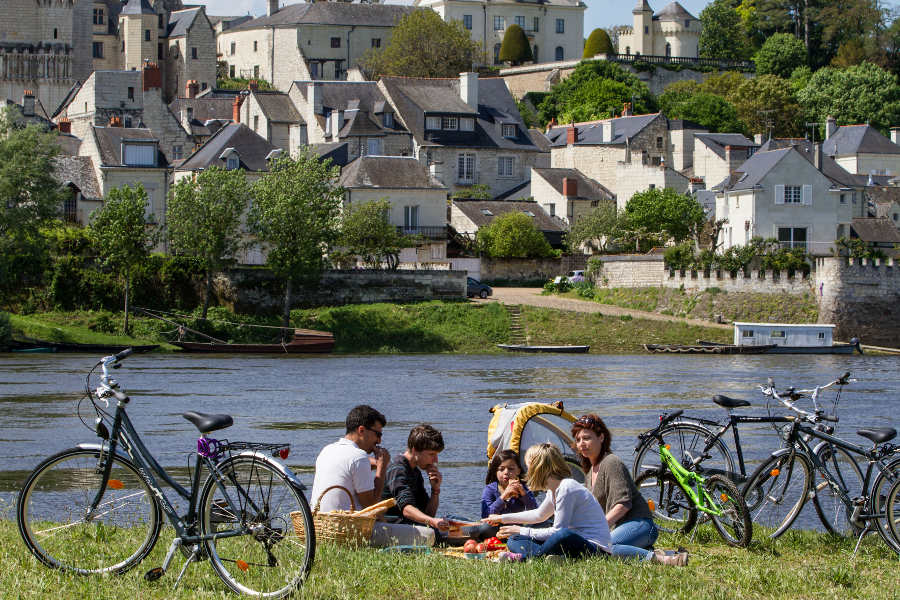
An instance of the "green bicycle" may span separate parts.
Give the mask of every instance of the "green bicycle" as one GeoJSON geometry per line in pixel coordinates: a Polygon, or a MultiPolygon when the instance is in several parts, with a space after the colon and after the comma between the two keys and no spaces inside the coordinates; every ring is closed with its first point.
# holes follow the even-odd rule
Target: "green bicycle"
{"type": "Polygon", "coordinates": [[[641,445],[652,439],[658,443],[660,466],[642,473],[635,482],[638,488],[647,500],[661,530],[688,533],[696,526],[700,512],[709,517],[720,536],[729,546],[748,547],[752,537],[752,525],[749,511],[743,497],[734,483],[725,476],[717,474],[704,477],[685,468],[670,451],[661,434],[666,426],[681,415],[683,410],[661,415],[658,427],[638,435],[641,445]]]}

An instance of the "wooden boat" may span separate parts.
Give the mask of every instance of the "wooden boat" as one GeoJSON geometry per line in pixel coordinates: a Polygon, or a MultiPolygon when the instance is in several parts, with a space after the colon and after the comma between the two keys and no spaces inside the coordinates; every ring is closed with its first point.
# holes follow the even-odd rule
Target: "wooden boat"
{"type": "MultiPolygon", "coordinates": [[[[763,353],[772,354],[851,354],[855,352],[863,353],[858,339],[854,338],[850,343],[833,342],[831,346],[787,346],[775,344],[755,347],[764,347],[769,348],[763,353]]],[[[711,347],[732,346],[725,344],[698,340],[698,344],[707,347],[711,347]]],[[[738,346],[741,348],[754,348],[754,346],[738,346]]]]}
{"type": "Polygon", "coordinates": [[[498,347],[512,352],[524,352],[535,353],[539,352],[550,353],[588,353],[590,346],[588,345],[519,345],[497,344],[498,347]]]}
{"type": "Polygon", "coordinates": [[[774,345],[742,346],[727,344],[710,343],[706,342],[695,345],[665,344],[643,344],[643,348],[647,351],[653,353],[677,353],[700,354],[760,354],[768,352],[775,347],[774,345]]]}
{"type": "Polygon", "coordinates": [[[28,339],[20,341],[14,340],[10,343],[10,351],[15,352],[76,352],[106,354],[114,354],[130,348],[136,353],[148,352],[157,349],[158,345],[91,344],[68,342],[58,342],[28,339]]]}
{"type": "Polygon", "coordinates": [[[196,342],[172,341],[171,343],[187,352],[232,353],[327,353],[332,351],[335,342],[333,333],[306,329],[295,329],[293,338],[290,342],[269,344],[234,344],[222,342],[196,342]]]}

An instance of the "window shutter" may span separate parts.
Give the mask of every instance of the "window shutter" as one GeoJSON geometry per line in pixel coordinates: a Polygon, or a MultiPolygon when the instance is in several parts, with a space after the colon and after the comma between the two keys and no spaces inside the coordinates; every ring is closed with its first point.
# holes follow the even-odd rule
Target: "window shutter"
{"type": "Polygon", "coordinates": [[[780,204],[784,204],[785,192],[785,186],[782,184],[778,184],[774,186],[775,198],[775,203],[776,205],[780,204]]]}
{"type": "Polygon", "coordinates": [[[802,185],[802,204],[808,206],[812,205],[812,185],[802,185]]]}

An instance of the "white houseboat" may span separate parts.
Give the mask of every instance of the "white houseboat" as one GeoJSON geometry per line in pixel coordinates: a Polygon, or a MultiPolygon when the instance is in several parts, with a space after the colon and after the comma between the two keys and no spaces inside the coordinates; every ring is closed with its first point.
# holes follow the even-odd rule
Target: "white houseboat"
{"type": "Polygon", "coordinates": [[[734,332],[733,345],[738,346],[770,346],[766,353],[814,354],[851,353],[855,350],[861,352],[858,338],[852,338],[849,343],[834,343],[833,338],[834,324],[794,324],[734,322],[734,332]]]}

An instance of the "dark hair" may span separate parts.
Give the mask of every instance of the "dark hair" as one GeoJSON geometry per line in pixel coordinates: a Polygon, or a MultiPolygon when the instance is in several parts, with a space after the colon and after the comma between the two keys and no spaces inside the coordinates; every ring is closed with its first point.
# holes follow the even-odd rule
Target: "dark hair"
{"type": "Polygon", "coordinates": [[[348,414],[345,421],[346,425],[346,432],[350,433],[357,430],[358,427],[362,426],[370,429],[376,422],[380,423],[382,427],[386,426],[386,419],[384,415],[377,410],[367,405],[358,405],[352,409],[348,414]]]}
{"type": "MultiPolygon", "coordinates": [[[[611,435],[609,430],[601,418],[594,413],[590,413],[579,418],[571,425],[571,432],[573,439],[579,430],[592,430],[597,436],[603,436],[599,458],[600,460],[610,452],[611,442],[611,435]]],[[[586,472],[592,465],[589,459],[581,455],[580,457],[582,467],[586,472]]]]}
{"type": "Polygon", "coordinates": [[[502,463],[507,460],[514,460],[520,471],[520,477],[524,477],[525,470],[522,465],[518,453],[510,449],[495,452],[495,453],[489,464],[488,470],[485,482],[485,485],[498,481],[496,473],[502,463]]]}
{"type": "Polygon", "coordinates": [[[410,432],[407,445],[408,449],[419,451],[433,450],[439,452],[445,448],[441,432],[430,425],[422,424],[414,427],[410,432]]]}

